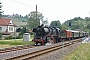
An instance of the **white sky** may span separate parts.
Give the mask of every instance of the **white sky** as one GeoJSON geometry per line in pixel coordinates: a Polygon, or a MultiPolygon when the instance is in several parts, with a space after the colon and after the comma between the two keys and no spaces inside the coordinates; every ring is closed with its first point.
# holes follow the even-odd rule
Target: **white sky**
{"type": "Polygon", "coordinates": [[[43,13],[44,17],[47,18],[48,18],[49,22],[53,21],[54,20],[60,20],[61,23],[65,22],[66,20],[73,19],[75,17],[82,17],[80,18],[89,17],[90,15],[90,0],[1,0],[3,6],[2,10],[4,10],[4,14],[7,14],[12,15],[13,13],[16,14],[16,13],[21,15],[24,16],[27,14],[28,14],[32,11],[36,11],[35,10],[36,3],[38,7],[37,8],[39,12],[43,13]]]}

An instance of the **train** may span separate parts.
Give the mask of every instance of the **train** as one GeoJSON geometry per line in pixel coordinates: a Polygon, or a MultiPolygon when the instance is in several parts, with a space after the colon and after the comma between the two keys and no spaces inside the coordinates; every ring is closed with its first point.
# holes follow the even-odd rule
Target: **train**
{"type": "Polygon", "coordinates": [[[34,36],[33,40],[31,41],[35,42],[35,45],[46,45],[46,43],[51,43],[52,44],[60,42],[64,40],[64,41],[68,41],[80,38],[87,37],[88,37],[89,33],[88,32],[78,31],[73,30],[69,30],[63,29],[65,30],[60,30],[59,28],[55,27],[49,27],[41,25],[42,26],[39,26],[35,28],[33,28],[34,36]]]}

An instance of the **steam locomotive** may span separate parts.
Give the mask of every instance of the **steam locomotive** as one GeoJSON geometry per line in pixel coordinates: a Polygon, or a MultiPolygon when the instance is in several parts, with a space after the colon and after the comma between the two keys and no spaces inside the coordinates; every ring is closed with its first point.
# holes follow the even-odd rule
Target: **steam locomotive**
{"type": "Polygon", "coordinates": [[[36,27],[38,28],[33,28],[34,35],[34,39],[32,41],[36,42],[35,43],[35,45],[45,45],[47,43],[53,43],[51,44],[61,42],[63,40],[71,40],[79,38],[86,37],[88,36],[88,32],[79,31],[69,30],[60,30],[59,28],[55,27],[50,27],[42,26],[43,25],[36,27]]]}

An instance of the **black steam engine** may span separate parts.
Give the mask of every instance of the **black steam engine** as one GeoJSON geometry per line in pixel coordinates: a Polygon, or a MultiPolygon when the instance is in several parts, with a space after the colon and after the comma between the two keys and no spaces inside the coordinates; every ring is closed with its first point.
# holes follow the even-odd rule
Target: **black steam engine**
{"type": "Polygon", "coordinates": [[[36,42],[36,46],[38,44],[44,45],[48,42],[50,42],[54,43],[59,42],[60,30],[61,29],[57,28],[53,27],[54,28],[48,27],[38,26],[38,27],[33,29],[34,34],[34,38],[33,41],[36,42]],[[52,40],[52,41],[51,42],[51,40],[52,40]]]}

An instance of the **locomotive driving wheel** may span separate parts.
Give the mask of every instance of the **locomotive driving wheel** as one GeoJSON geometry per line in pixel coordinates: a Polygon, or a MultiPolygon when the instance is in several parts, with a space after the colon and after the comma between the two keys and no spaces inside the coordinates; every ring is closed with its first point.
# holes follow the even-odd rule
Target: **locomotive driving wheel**
{"type": "Polygon", "coordinates": [[[54,44],[54,42],[51,38],[49,41],[50,44],[54,44]]]}
{"type": "Polygon", "coordinates": [[[52,44],[55,43],[56,43],[56,41],[54,37],[52,35],[51,38],[52,44]]]}

